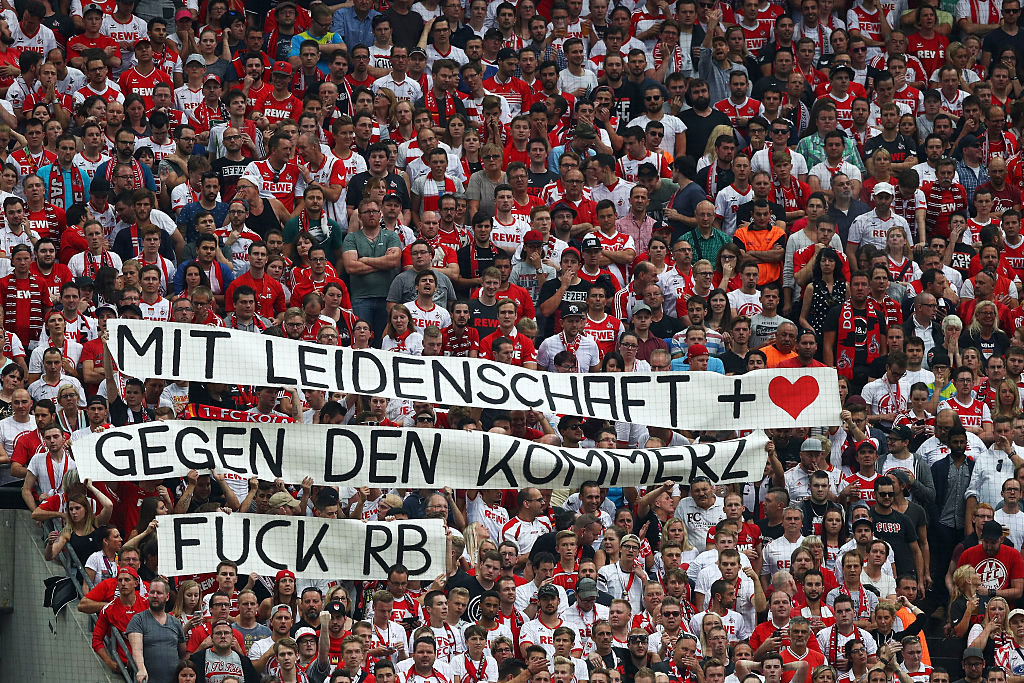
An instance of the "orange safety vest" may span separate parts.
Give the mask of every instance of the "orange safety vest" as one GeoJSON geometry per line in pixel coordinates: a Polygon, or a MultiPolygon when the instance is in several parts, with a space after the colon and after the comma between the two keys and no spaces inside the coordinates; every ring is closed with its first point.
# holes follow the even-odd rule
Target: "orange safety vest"
{"type": "MultiPolygon", "coordinates": [[[[768,230],[752,230],[749,226],[740,228],[734,233],[734,237],[744,244],[745,249],[749,251],[769,251],[775,243],[786,236],[784,230],[773,224],[768,230]]],[[[760,273],[757,285],[761,286],[780,279],[782,271],[782,261],[775,263],[758,263],[760,273]]]]}

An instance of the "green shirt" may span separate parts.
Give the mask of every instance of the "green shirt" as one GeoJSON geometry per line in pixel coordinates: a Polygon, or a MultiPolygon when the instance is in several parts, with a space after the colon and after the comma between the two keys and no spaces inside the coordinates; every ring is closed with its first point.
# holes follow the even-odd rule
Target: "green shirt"
{"type": "Polygon", "coordinates": [[[716,228],[712,228],[711,235],[706,239],[702,238],[698,229],[694,228],[683,236],[683,239],[690,243],[693,248],[693,252],[694,264],[698,260],[704,259],[710,261],[713,266],[715,264],[719,251],[727,244],[732,242],[732,239],[722,231],[716,228]]]}
{"type": "MultiPolygon", "coordinates": [[[[327,252],[328,258],[333,260],[335,254],[342,246],[345,237],[345,233],[336,221],[327,217],[322,211],[319,221],[308,220],[308,225],[304,228],[313,236],[315,244],[323,247],[327,252]]],[[[293,245],[300,231],[300,215],[288,220],[284,227],[284,241],[293,245]]]]}
{"type": "MultiPolygon", "coordinates": [[[[401,251],[401,242],[397,233],[382,228],[372,242],[367,239],[365,232],[361,230],[347,234],[344,239],[343,246],[343,252],[356,250],[358,257],[383,257],[389,248],[397,248],[401,251]]],[[[352,300],[371,298],[386,298],[392,281],[399,274],[399,267],[390,269],[376,270],[371,273],[350,275],[349,289],[352,300]]]]}

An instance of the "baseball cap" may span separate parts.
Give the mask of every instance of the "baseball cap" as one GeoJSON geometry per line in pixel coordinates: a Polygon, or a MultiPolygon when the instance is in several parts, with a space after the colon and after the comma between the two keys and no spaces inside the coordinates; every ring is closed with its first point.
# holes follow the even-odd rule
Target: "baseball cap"
{"type": "Polygon", "coordinates": [[[117,575],[119,576],[122,574],[127,573],[138,581],[138,574],[136,569],[130,566],[124,565],[118,568],[117,575]]]}
{"type": "Polygon", "coordinates": [[[294,616],[292,610],[290,606],[282,603],[274,606],[271,613],[271,617],[275,616],[275,615],[281,611],[285,611],[290,616],[294,616]]]}
{"type": "Polygon", "coordinates": [[[288,578],[295,579],[295,574],[291,571],[286,569],[282,569],[277,572],[275,576],[275,582],[280,580],[284,578],[288,578]]]}
{"type": "MultiPolygon", "coordinates": [[[[186,19],[192,20],[193,16],[189,10],[184,8],[177,11],[174,16],[175,21],[180,21],[186,19]]],[[[89,7],[98,7],[102,13],[102,8],[98,5],[90,5],[89,7]]],[[[88,8],[87,9],[84,11],[88,11],[88,8]]]]}
{"type": "Polygon", "coordinates": [[[523,236],[523,243],[543,243],[543,238],[540,232],[536,230],[530,230],[523,236]]]}
{"type": "Polygon", "coordinates": [[[217,75],[212,73],[208,73],[204,78],[203,82],[204,84],[210,81],[215,81],[218,85],[222,84],[222,79],[217,75]]]}
{"type": "Polygon", "coordinates": [[[891,196],[895,196],[895,190],[891,183],[882,181],[876,184],[872,191],[872,196],[876,196],[882,194],[888,194],[891,196]]]}
{"type": "Polygon", "coordinates": [[[899,481],[901,485],[909,485],[909,478],[908,473],[906,470],[898,468],[894,468],[887,473],[895,477],[899,481]]]}
{"type": "Polygon", "coordinates": [[[297,4],[291,0],[286,0],[281,2],[277,5],[276,10],[279,11],[282,9],[287,8],[297,9],[297,4]]]}
{"type": "Polygon", "coordinates": [[[379,502],[390,509],[397,509],[402,508],[403,504],[402,498],[396,494],[388,494],[379,502]]]}
{"type": "Polygon", "coordinates": [[[576,125],[573,129],[572,133],[574,137],[577,137],[589,139],[597,139],[597,132],[595,126],[588,124],[582,123],[576,125]]]}
{"type": "Polygon", "coordinates": [[[559,594],[557,588],[552,584],[547,584],[539,588],[537,595],[538,599],[549,598],[559,598],[559,594]]]}
{"type": "Polygon", "coordinates": [[[589,235],[584,237],[581,244],[581,249],[585,252],[589,250],[598,250],[602,249],[600,240],[595,235],[589,235]]]}
{"type": "Polygon", "coordinates": [[[910,440],[912,437],[912,430],[906,425],[901,424],[893,427],[890,433],[890,438],[894,437],[903,440],[910,440]]]}
{"type": "Polygon", "coordinates": [[[983,525],[981,536],[982,539],[993,540],[1001,540],[1003,536],[1002,530],[1002,526],[998,521],[990,520],[983,525]]]}
{"type": "Polygon", "coordinates": [[[292,76],[293,72],[293,67],[289,62],[282,60],[275,62],[272,68],[272,75],[282,74],[280,75],[292,76]]]}
{"type": "Polygon", "coordinates": [[[877,439],[872,438],[867,438],[858,442],[856,447],[856,451],[859,452],[863,449],[866,448],[877,451],[878,447],[877,439]]]}
{"type": "Polygon", "coordinates": [[[87,276],[81,276],[74,278],[73,283],[80,288],[90,288],[95,286],[95,283],[93,279],[87,276]]]}
{"type": "Polygon", "coordinates": [[[510,48],[506,47],[500,49],[497,53],[496,57],[497,61],[502,61],[513,58],[518,58],[518,54],[515,49],[510,48]]]}
{"type": "Polygon", "coordinates": [[[873,529],[874,529],[874,524],[870,519],[864,518],[860,518],[852,522],[851,529],[856,530],[859,526],[863,526],[865,525],[873,529]]]}
{"type": "Polygon", "coordinates": [[[95,395],[89,399],[86,406],[99,405],[106,407],[107,405],[106,399],[101,396],[95,395]]]}
{"type": "Polygon", "coordinates": [[[309,627],[302,627],[297,630],[294,637],[296,641],[297,641],[304,637],[309,637],[318,638],[318,634],[313,628],[309,627]]]}
{"type": "Polygon", "coordinates": [[[829,75],[830,79],[841,73],[845,73],[850,79],[854,78],[855,74],[854,70],[850,67],[845,65],[840,65],[832,68],[829,75]]]}
{"type": "Polygon", "coordinates": [[[964,650],[962,656],[962,662],[970,658],[976,658],[984,660],[985,658],[983,650],[979,648],[975,647],[969,647],[964,650]]]}
{"type": "Polygon", "coordinates": [[[932,354],[929,363],[929,367],[932,368],[938,365],[947,367],[951,366],[950,358],[945,351],[935,350],[932,354]]]}
{"type": "Polygon", "coordinates": [[[333,601],[328,603],[325,609],[332,617],[341,616],[346,615],[345,606],[339,601],[333,601]]]}
{"type": "Polygon", "coordinates": [[[560,261],[564,261],[567,256],[574,258],[578,261],[582,260],[581,259],[581,255],[579,251],[574,247],[568,247],[564,249],[560,257],[560,261]]]}
{"type": "Polygon", "coordinates": [[[563,199],[554,203],[551,208],[551,213],[553,214],[559,211],[570,211],[575,219],[578,213],[576,208],[569,202],[563,199]]]}
{"type": "Polygon", "coordinates": [[[382,203],[388,201],[393,201],[401,204],[402,200],[396,192],[389,192],[382,198],[382,203]]]}
{"type": "Polygon", "coordinates": [[[275,508],[283,506],[287,506],[295,508],[300,508],[300,503],[289,492],[281,491],[272,495],[269,500],[268,504],[270,508],[275,508]]]}
{"type": "Polygon", "coordinates": [[[97,307],[95,311],[94,315],[97,316],[103,311],[107,311],[112,313],[116,317],[118,313],[116,306],[112,304],[104,304],[97,307]]]}
{"type": "MultiPolygon", "coordinates": [[[[583,578],[578,581],[576,589],[576,594],[577,598],[588,598],[597,597],[599,594],[598,586],[595,580],[590,578],[583,578]]],[[[1024,610],[1015,610],[1023,613],[1024,613],[1024,610]]]]}
{"type": "Polygon", "coordinates": [[[569,303],[562,308],[561,317],[564,319],[568,317],[585,317],[585,310],[582,305],[575,303],[569,303]]]}
{"type": "Polygon", "coordinates": [[[144,43],[152,45],[151,39],[146,35],[145,35],[137,39],[134,44],[136,48],[141,44],[144,43]]]}
{"type": "Polygon", "coordinates": [[[962,138],[960,145],[961,148],[972,147],[980,147],[981,143],[977,137],[973,135],[967,135],[962,138]]]}
{"type": "Polygon", "coordinates": [[[632,309],[632,315],[635,316],[641,312],[646,312],[653,315],[652,309],[646,304],[642,302],[637,302],[632,309]]]}
{"type": "Polygon", "coordinates": [[[938,89],[929,89],[924,91],[923,96],[924,100],[934,99],[941,101],[941,97],[940,93],[938,89]]]}
{"type": "MultiPolygon", "coordinates": [[[[86,5],[83,9],[83,15],[90,12],[95,11],[100,12],[102,15],[104,12],[104,8],[98,4],[92,3],[86,5]]],[[[191,13],[186,10],[181,10],[186,12],[191,18],[191,13]]]]}
{"type": "Polygon", "coordinates": [[[627,534],[620,540],[620,547],[628,543],[635,543],[639,547],[641,544],[640,540],[638,536],[634,534],[627,534]]]}
{"type": "Polygon", "coordinates": [[[687,358],[689,359],[697,357],[703,355],[710,355],[708,350],[706,346],[698,343],[688,346],[687,358]]]}
{"type": "Polygon", "coordinates": [[[408,53],[410,57],[414,54],[421,54],[426,57],[426,53],[424,49],[418,46],[414,46],[408,53]]]}
{"type": "Polygon", "coordinates": [[[484,37],[485,40],[490,39],[494,39],[503,40],[504,37],[500,29],[496,28],[490,28],[485,32],[484,37]]]}
{"type": "Polygon", "coordinates": [[[823,450],[821,440],[813,437],[809,437],[802,442],[800,449],[801,452],[820,452],[823,450]]]}
{"type": "Polygon", "coordinates": [[[112,189],[110,183],[105,178],[97,177],[90,184],[90,194],[100,195],[110,193],[111,189],[112,189]]]}
{"type": "Polygon", "coordinates": [[[1011,611],[1008,616],[1008,621],[1012,621],[1016,617],[1020,616],[1024,616],[1024,609],[1019,609],[1019,608],[1011,611]]]}
{"type": "Polygon", "coordinates": [[[197,64],[205,67],[206,65],[205,59],[199,54],[192,54],[186,59],[185,66],[192,64],[197,64]]]}

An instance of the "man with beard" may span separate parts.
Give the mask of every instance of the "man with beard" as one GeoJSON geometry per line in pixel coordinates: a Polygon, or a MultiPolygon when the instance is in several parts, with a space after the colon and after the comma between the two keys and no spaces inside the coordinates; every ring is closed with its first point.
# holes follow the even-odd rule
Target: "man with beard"
{"type": "Polygon", "coordinates": [[[133,616],[126,629],[134,661],[138,671],[135,679],[140,683],[171,683],[178,662],[185,654],[185,635],[180,619],[167,613],[166,608],[171,586],[165,578],[157,578],[150,583],[149,594],[149,609],[133,616]]]}

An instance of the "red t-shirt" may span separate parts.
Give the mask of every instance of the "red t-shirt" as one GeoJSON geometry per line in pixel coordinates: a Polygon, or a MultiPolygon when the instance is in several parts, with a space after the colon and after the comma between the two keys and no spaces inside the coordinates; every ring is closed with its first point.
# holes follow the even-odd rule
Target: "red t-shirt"
{"type": "Polygon", "coordinates": [[[983,545],[979,544],[963,551],[960,557],[959,566],[969,565],[973,566],[980,576],[982,586],[998,590],[1010,587],[1012,581],[1018,579],[1024,579],[1024,563],[1020,551],[1001,544],[995,557],[990,557],[984,552],[983,545]]]}
{"type": "Polygon", "coordinates": [[[257,314],[270,318],[274,318],[276,314],[284,312],[287,306],[282,285],[278,281],[266,275],[258,282],[248,271],[231,282],[225,295],[225,307],[227,312],[234,312],[233,294],[235,289],[243,284],[250,287],[256,292],[257,314]]]}

